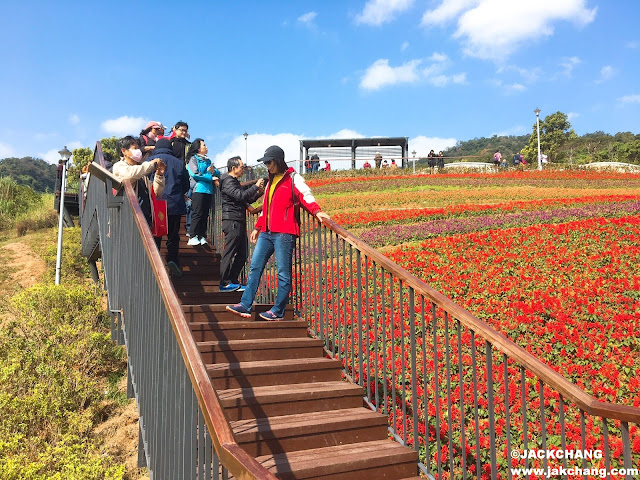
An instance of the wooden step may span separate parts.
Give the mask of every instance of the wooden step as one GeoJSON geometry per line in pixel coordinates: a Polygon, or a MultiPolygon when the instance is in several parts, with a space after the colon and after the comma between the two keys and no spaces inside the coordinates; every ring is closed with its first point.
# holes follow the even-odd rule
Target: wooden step
{"type": "MultiPolygon", "coordinates": [[[[221,257],[220,253],[217,253],[213,247],[205,248],[194,248],[190,246],[185,246],[183,249],[182,245],[179,249],[179,256],[182,258],[211,258],[215,259],[219,261],[221,257]]],[[[159,250],[163,256],[168,252],[164,246],[159,250]]]]}
{"type": "Polygon", "coordinates": [[[387,439],[387,417],[379,413],[362,407],[356,408],[307,413],[300,414],[234,421],[230,423],[236,440],[243,449],[252,456],[271,455],[295,451],[370,441],[387,439]]]}
{"type": "Polygon", "coordinates": [[[227,363],[220,363],[205,365],[216,390],[223,390],[235,388],[262,387],[260,386],[339,381],[341,377],[341,363],[335,360],[327,358],[307,358],[303,360],[296,359],[227,363]]]}
{"type": "Polygon", "coordinates": [[[287,415],[350,408],[363,407],[362,388],[347,382],[337,381],[332,382],[304,383],[300,384],[231,389],[218,391],[218,395],[222,406],[229,421],[233,421],[256,418],[287,415]]]}
{"type": "MultiPolygon", "coordinates": [[[[246,320],[247,321],[225,322],[193,322],[189,325],[196,342],[222,340],[246,340],[262,338],[307,338],[307,323],[293,320],[275,322],[269,322],[246,320]]],[[[242,318],[236,316],[236,320],[242,318]]]]}
{"type": "Polygon", "coordinates": [[[247,361],[274,360],[297,358],[301,359],[305,358],[322,357],[323,353],[323,344],[321,340],[309,338],[279,339],[237,340],[196,342],[204,364],[224,362],[225,363],[233,363],[247,361]]]}
{"type": "Polygon", "coordinates": [[[326,447],[257,457],[257,461],[282,480],[322,479],[341,480],[372,480],[399,479],[409,477],[415,477],[417,473],[417,452],[390,440],[377,440],[374,441],[326,447]]]}
{"type": "Polygon", "coordinates": [[[237,303],[240,301],[243,292],[234,291],[230,292],[222,292],[218,291],[210,292],[186,291],[180,291],[176,293],[178,298],[184,305],[195,305],[218,304],[228,305],[237,303]]]}
{"type": "MultiPolygon", "coordinates": [[[[254,304],[252,308],[252,316],[248,319],[243,319],[237,315],[226,310],[226,304],[217,305],[213,304],[187,305],[182,304],[182,309],[188,322],[220,322],[231,321],[236,322],[240,320],[245,321],[264,321],[258,317],[259,313],[269,310],[273,304],[254,304]]],[[[289,304],[285,309],[284,320],[294,320],[293,308],[289,304]]],[[[275,324],[278,322],[269,322],[269,324],[275,324]]]]}

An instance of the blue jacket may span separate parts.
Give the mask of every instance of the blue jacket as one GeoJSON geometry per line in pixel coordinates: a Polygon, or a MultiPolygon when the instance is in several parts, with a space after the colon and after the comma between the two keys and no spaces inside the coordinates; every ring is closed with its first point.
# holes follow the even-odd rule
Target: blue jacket
{"type": "Polygon", "coordinates": [[[213,177],[219,178],[221,175],[220,171],[214,168],[213,174],[207,170],[211,163],[210,159],[196,154],[191,157],[188,163],[187,169],[188,173],[192,180],[191,187],[193,189],[193,193],[213,194],[215,186],[213,183],[213,177]]]}
{"type": "Polygon", "coordinates": [[[186,214],[186,205],[184,195],[189,189],[189,176],[183,162],[174,156],[172,150],[170,141],[166,139],[161,139],[156,142],[155,148],[149,159],[159,158],[166,164],[165,177],[165,188],[161,198],[167,202],[167,215],[182,215],[186,214]]]}

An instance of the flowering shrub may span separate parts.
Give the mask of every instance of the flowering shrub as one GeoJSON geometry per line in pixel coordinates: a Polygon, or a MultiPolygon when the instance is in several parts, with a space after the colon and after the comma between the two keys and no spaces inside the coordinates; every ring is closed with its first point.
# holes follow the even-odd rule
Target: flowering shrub
{"type": "MultiPolygon", "coordinates": [[[[332,185],[325,178],[320,200],[335,219],[356,226],[384,225],[361,233],[366,242],[385,247],[385,255],[530,352],[535,357],[599,400],[640,408],[640,274],[636,266],[640,263],[640,176],[608,173],[545,172],[515,174],[376,178],[354,189],[356,194],[342,195],[346,187],[365,179],[349,178],[332,185]],[[444,208],[413,208],[424,203],[444,208]]],[[[497,478],[507,478],[508,467],[524,467],[524,463],[509,457],[509,449],[552,448],[609,450],[608,459],[588,463],[592,467],[623,466],[623,427],[619,421],[606,421],[606,442],[602,419],[579,411],[573,403],[481,339],[479,335],[417,293],[412,297],[407,287],[346,244],[305,243],[302,259],[321,258],[317,267],[299,270],[296,288],[308,301],[303,312],[315,331],[324,333],[327,349],[343,361],[347,373],[362,384],[371,403],[387,415],[395,432],[410,445],[418,444],[421,459],[439,479],[472,477],[492,478],[492,461],[496,461],[497,478]]],[[[640,466],[640,428],[631,423],[628,430],[633,466],[640,466]]],[[[541,460],[530,460],[529,466],[542,466],[541,460]]]]}

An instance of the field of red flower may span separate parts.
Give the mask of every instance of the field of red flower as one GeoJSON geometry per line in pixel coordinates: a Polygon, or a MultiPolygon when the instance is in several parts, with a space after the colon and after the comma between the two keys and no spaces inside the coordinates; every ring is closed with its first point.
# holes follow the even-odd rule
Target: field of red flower
{"type": "MultiPolygon", "coordinates": [[[[340,224],[358,227],[364,239],[372,228],[397,224],[420,231],[430,228],[424,220],[444,219],[465,222],[465,230],[433,230],[426,241],[406,243],[392,249],[398,238],[383,230],[377,237],[387,256],[514,341],[588,393],[602,400],[640,408],[640,214],[635,210],[640,196],[640,175],[557,172],[496,175],[356,178],[323,179],[318,199],[340,224]],[[364,183],[359,188],[355,195],[342,195],[346,184],[364,183]],[[407,208],[428,200],[444,208],[407,208]]],[[[528,376],[520,378],[520,370],[509,361],[503,366],[497,358],[492,374],[496,405],[487,405],[488,377],[472,367],[484,359],[484,345],[465,328],[458,329],[439,314],[432,333],[442,345],[437,353],[418,340],[416,384],[407,380],[413,373],[407,357],[407,334],[412,328],[424,337],[425,323],[410,325],[409,305],[386,305],[379,292],[402,288],[369,279],[358,303],[353,280],[338,280],[338,264],[329,267],[323,280],[330,289],[330,298],[323,299],[333,308],[325,315],[339,341],[331,348],[345,356],[351,351],[364,351],[364,358],[349,368],[356,379],[361,374],[369,395],[390,417],[397,433],[413,443],[413,420],[403,399],[405,389],[418,394],[420,457],[433,465],[445,462],[441,478],[459,478],[463,466],[446,465],[448,448],[455,449],[469,475],[482,468],[484,478],[489,478],[487,410],[494,409],[496,417],[499,478],[506,478],[507,465],[522,466],[508,457],[509,438],[522,449],[525,441],[540,447],[540,431],[547,431],[548,444],[560,448],[559,396],[528,376]],[[528,418],[527,440],[508,427],[523,421],[520,408],[540,409],[540,398],[554,416],[541,425],[539,417],[528,418]],[[460,371],[443,373],[443,354],[463,360],[460,371]],[[344,323],[350,312],[356,317],[358,305],[367,305],[362,326],[344,323]],[[463,423],[463,406],[478,404],[475,424],[463,423]],[[378,326],[370,316],[375,304],[382,320],[378,326]],[[389,341],[376,353],[370,346],[385,338],[389,341]],[[445,391],[458,408],[448,409],[445,391]],[[367,340],[354,341],[356,329],[367,340]],[[470,381],[477,374],[477,385],[470,381]]],[[[620,423],[609,425],[609,445],[602,444],[602,426],[597,416],[580,420],[580,414],[564,406],[563,415],[585,425],[586,433],[568,426],[567,440],[573,447],[610,448],[614,465],[621,465],[620,423]]],[[[633,424],[629,431],[635,460],[640,458],[640,429],[633,424]]],[[[319,272],[306,272],[314,282],[319,272]]],[[[425,314],[416,307],[416,319],[425,314]]]]}

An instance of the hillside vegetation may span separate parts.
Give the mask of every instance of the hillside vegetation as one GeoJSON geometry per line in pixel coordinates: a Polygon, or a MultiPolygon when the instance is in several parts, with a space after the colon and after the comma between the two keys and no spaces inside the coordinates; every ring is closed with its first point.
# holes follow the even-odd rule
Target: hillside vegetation
{"type": "Polygon", "coordinates": [[[0,160],[0,177],[8,177],[12,179],[19,185],[27,186],[38,192],[53,192],[55,188],[56,177],[57,173],[57,165],[50,164],[39,158],[27,157],[17,158],[11,157],[0,160]]]}

